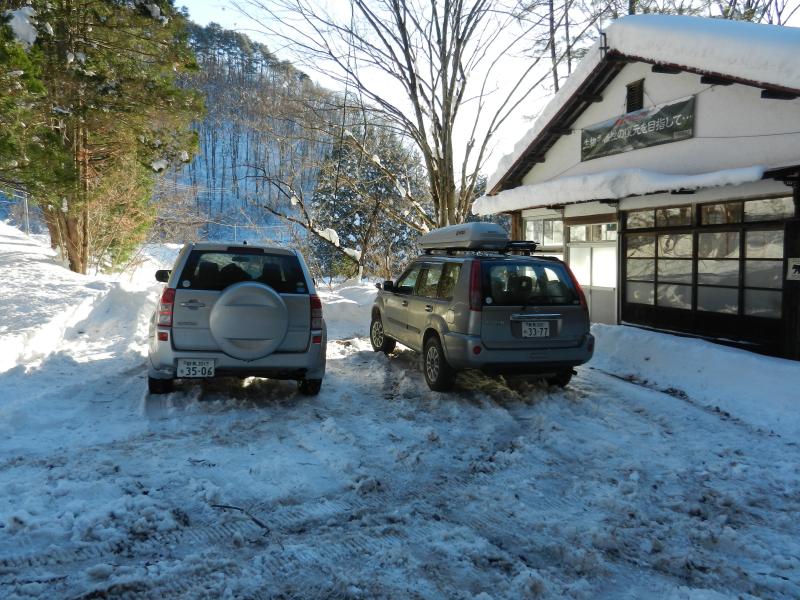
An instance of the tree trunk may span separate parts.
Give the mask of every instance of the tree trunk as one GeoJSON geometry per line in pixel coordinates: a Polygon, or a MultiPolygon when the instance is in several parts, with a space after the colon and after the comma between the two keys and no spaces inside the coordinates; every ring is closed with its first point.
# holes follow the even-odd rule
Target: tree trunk
{"type": "Polygon", "coordinates": [[[548,0],[549,24],[549,40],[553,79],[555,92],[558,92],[559,88],[559,83],[556,40],[555,13],[554,0],[548,0]]]}

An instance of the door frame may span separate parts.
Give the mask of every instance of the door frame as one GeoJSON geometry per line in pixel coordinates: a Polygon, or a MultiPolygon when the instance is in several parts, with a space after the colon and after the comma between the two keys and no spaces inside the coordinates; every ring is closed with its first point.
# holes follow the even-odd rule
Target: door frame
{"type": "Polygon", "coordinates": [[[592,289],[595,289],[614,292],[613,305],[614,318],[612,324],[618,324],[620,316],[619,311],[619,300],[620,278],[619,259],[620,253],[618,240],[608,240],[604,241],[579,241],[573,242],[569,240],[566,244],[566,260],[567,264],[571,264],[572,253],[572,248],[587,248],[590,250],[589,255],[589,273],[590,281],[593,281],[594,248],[598,247],[609,248],[614,248],[616,254],[615,256],[614,267],[616,271],[616,286],[612,288],[605,286],[595,286],[590,283],[586,285],[580,284],[587,294],[587,301],[589,305],[590,319],[591,320],[592,301],[591,296],[592,289]]]}

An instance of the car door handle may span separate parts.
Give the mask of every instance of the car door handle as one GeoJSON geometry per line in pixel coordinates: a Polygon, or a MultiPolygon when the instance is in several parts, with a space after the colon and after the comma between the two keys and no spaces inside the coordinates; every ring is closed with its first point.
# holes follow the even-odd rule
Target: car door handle
{"type": "Polygon", "coordinates": [[[191,309],[196,309],[201,308],[206,306],[206,304],[202,302],[195,300],[191,300],[184,302],[180,303],[181,306],[191,309]]]}
{"type": "Polygon", "coordinates": [[[407,307],[408,305],[408,301],[404,300],[401,303],[401,304],[403,307],[407,307]]]}
{"type": "Polygon", "coordinates": [[[428,304],[429,305],[425,305],[425,311],[428,312],[432,312],[433,310],[433,306],[428,304]]]}

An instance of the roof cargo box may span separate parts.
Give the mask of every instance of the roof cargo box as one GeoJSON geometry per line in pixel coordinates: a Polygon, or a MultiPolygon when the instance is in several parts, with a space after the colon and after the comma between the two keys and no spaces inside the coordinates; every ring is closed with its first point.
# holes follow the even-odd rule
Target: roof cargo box
{"type": "Polygon", "coordinates": [[[419,246],[425,250],[432,250],[436,249],[443,250],[449,249],[470,250],[502,250],[507,246],[510,240],[508,235],[502,226],[492,223],[469,223],[465,224],[450,226],[434,230],[420,237],[418,241],[419,246]]]}

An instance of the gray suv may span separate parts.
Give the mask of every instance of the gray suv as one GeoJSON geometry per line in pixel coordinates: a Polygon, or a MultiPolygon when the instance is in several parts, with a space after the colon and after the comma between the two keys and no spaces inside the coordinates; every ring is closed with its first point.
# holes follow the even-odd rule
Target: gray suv
{"type": "Polygon", "coordinates": [[[374,351],[392,352],[397,342],[421,352],[425,378],[431,390],[444,391],[452,389],[457,369],[479,369],[490,373],[536,375],[555,385],[565,386],[570,382],[574,367],[590,360],[594,347],[585,297],[578,283],[566,264],[555,258],[510,253],[519,248],[531,250],[532,244],[510,242],[501,227],[490,224],[469,224],[441,229],[426,249],[426,235],[419,240],[426,253],[414,260],[396,282],[386,281],[381,285],[372,312],[370,338],[374,351]]]}
{"type": "Polygon", "coordinates": [[[252,376],[298,380],[300,393],[314,395],[319,392],[325,371],[327,337],[321,302],[302,256],[294,250],[260,246],[199,243],[184,245],[171,271],[159,270],[155,278],[167,284],[150,322],[148,384],[150,393],[165,393],[171,390],[174,379],[252,376]]]}

